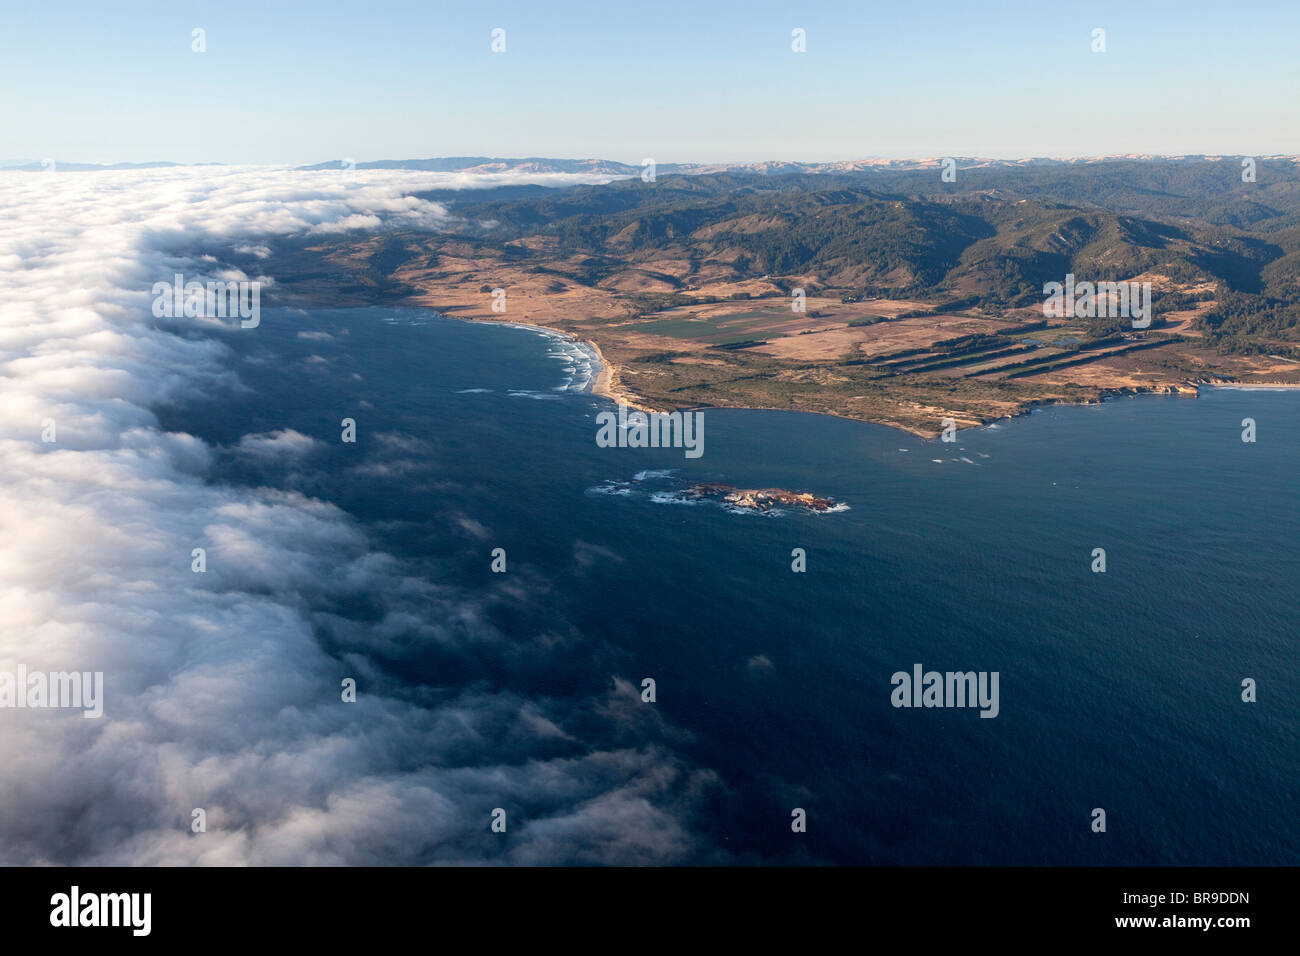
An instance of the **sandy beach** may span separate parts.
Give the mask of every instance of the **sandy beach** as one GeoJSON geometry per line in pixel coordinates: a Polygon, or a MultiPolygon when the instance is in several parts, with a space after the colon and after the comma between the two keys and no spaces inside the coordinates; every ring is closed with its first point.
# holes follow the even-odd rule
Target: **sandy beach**
{"type": "Polygon", "coordinates": [[[589,340],[579,340],[594,351],[600,364],[600,370],[591,387],[592,394],[609,399],[617,403],[646,412],[658,411],[636,398],[623,387],[620,381],[618,367],[607,358],[596,343],[589,340]]]}
{"type": "Polygon", "coordinates": [[[420,302],[420,307],[431,308],[442,317],[464,321],[490,323],[563,336],[588,348],[595,354],[600,366],[600,370],[590,386],[591,394],[610,399],[616,403],[647,412],[661,411],[650,406],[627,390],[620,382],[619,367],[610,361],[594,341],[583,339],[557,328],[529,324],[512,320],[450,314],[420,302]]]}

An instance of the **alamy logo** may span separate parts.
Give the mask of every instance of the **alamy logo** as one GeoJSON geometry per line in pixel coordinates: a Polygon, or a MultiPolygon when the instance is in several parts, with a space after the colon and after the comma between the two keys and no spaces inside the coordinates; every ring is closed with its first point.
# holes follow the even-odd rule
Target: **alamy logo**
{"type": "Polygon", "coordinates": [[[927,707],[980,707],[980,718],[997,718],[999,711],[999,672],[953,672],[923,671],[922,665],[916,662],[911,673],[900,671],[893,674],[891,680],[894,689],[891,694],[891,704],[896,708],[927,707]]]}
{"type": "Polygon", "coordinates": [[[699,458],[703,453],[703,412],[648,413],[639,411],[629,412],[627,405],[619,404],[617,413],[606,411],[595,416],[599,427],[595,443],[600,447],[659,448],[676,447],[685,448],[685,458],[699,458]]]}
{"type": "Polygon", "coordinates": [[[1043,314],[1048,318],[1131,318],[1133,329],[1143,329],[1151,326],[1151,282],[1080,282],[1076,284],[1074,274],[1070,273],[1065,278],[1065,283],[1049,282],[1043,286],[1044,301],[1043,314]]]}
{"type": "Polygon", "coordinates": [[[244,280],[229,281],[185,282],[183,274],[175,274],[173,283],[155,282],[151,291],[154,296],[153,315],[157,318],[241,318],[240,328],[256,328],[260,323],[260,282],[244,280]]]}
{"type": "Polygon", "coordinates": [[[104,676],[102,672],[56,672],[28,671],[25,665],[20,665],[16,674],[11,672],[0,672],[0,708],[83,708],[85,718],[97,718],[103,715],[103,690],[104,676]]]}
{"type": "Polygon", "coordinates": [[[130,927],[136,937],[148,936],[151,931],[151,893],[81,893],[77,885],[73,885],[68,893],[58,893],[51,897],[50,924],[55,927],[130,927]]]}

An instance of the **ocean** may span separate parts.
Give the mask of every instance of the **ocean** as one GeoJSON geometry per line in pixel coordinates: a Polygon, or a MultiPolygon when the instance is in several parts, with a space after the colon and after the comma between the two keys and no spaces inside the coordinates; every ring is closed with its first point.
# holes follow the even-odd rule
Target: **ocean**
{"type": "MultiPolygon", "coordinates": [[[[381,309],[265,310],[256,334],[226,335],[243,388],[161,408],[161,423],[231,451],[244,435],[290,429],[320,442],[313,453],[285,458],[222,453],[207,480],[299,492],[335,504],[412,578],[461,597],[465,612],[444,624],[460,641],[422,641],[416,620],[403,631],[362,600],[316,609],[320,641],[341,659],[362,654],[395,694],[434,701],[457,687],[545,702],[556,731],[546,756],[603,751],[655,754],[671,779],[646,791],[678,820],[676,863],[917,865],[1256,865],[1300,862],[1300,693],[1295,622],[1300,571],[1300,521],[1291,484],[1300,473],[1300,393],[1205,389],[1200,398],[1143,396],[1091,406],[1049,408],[939,442],[876,425],[800,413],[705,409],[704,451],[597,447],[595,415],[614,406],[586,390],[599,366],[582,346],[532,329],[448,320],[428,311],[381,309]],[[893,707],[893,676],[923,670],[998,673],[997,717],[970,707],[893,707]],[[812,492],[840,503],[828,514],[786,508],[761,514],[679,494],[699,481],[812,492]],[[343,418],[356,421],[356,443],[340,441],[343,418]],[[1245,417],[1256,420],[1257,441],[1240,440],[1245,417]],[[806,812],[806,833],[791,830],[794,809],[806,812]],[[640,699],[644,679],[654,680],[655,702],[640,699]],[[492,571],[494,549],[504,549],[505,573],[492,571]],[[793,551],[803,549],[806,571],[792,571],[793,551]],[[1106,572],[1096,573],[1094,549],[1105,549],[1106,572]],[[1095,809],[1105,810],[1105,832],[1093,830],[1095,809]],[[1242,700],[1248,678],[1258,699],[1242,700]]],[[[481,763],[534,759],[506,730],[482,743],[481,763]]],[[[627,815],[624,827],[663,826],[661,818],[627,815]]]]}

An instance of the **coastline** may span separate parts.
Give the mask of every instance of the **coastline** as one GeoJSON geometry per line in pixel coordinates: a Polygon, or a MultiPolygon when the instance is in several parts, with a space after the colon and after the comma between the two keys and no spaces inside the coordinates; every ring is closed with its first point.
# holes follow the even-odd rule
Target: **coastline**
{"type": "Polygon", "coordinates": [[[1207,383],[1198,387],[1231,390],[1289,390],[1300,389],[1300,383],[1277,383],[1273,384],[1263,383],[1207,383]]]}
{"type": "Polygon", "coordinates": [[[646,404],[626,389],[621,383],[618,367],[608,359],[594,341],[581,339],[575,339],[593,350],[600,364],[600,370],[589,389],[592,394],[644,412],[654,412],[659,411],[646,404]]]}
{"type": "MultiPolygon", "coordinates": [[[[461,321],[490,323],[561,336],[592,350],[599,364],[599,371],[586,389],[588,393],[648,413],[665,411],[652,406],[622,383],[619,366],[608,359],[596,342],[556,328],[500,319],[454,316],[422,303],[419,307],[429,308],[440,316],[461,321]]],[[[1224,383],[1202,382],[1173,387],[1165,386],[1135,388],[1128,386],[1102,392],[1100,402],[1141,394],[1179,394],[1196,396],[1202,387],[1232,390],[1300,390],[1300,383],[1224,383]]],[[[864,419],[823,409],[786,409],[741,405],[708,405],[691,408],[720,408],[759,411],[782,411],[822,415],[891,428],[923,440],[932,440],[940,436],[941,431],[912,428],[895,421],[864,419]]],[[[960,424],[957,429],[977,428],[1029,414],[1036,409],[1058,405],[1088,405],[1096,402],[1068,402],[1046,401],[1031,404],[1017,411],[986,422],[970,425],[960,424]]]]}
{"type": "Polygon", "coordinates": [[[586,389],[589,393],[644,412],[657,412],[662,410],[652,407],[621,384],[618,366],[609,360],[594,341],[582,338],[561,329],[524,323],[511,320],[456,316],[423,304],[420,308],[428,308],[441,317],[461,321],[505,326],[562,336],[591,350],[599,363],[600,370],[586,389]]]}

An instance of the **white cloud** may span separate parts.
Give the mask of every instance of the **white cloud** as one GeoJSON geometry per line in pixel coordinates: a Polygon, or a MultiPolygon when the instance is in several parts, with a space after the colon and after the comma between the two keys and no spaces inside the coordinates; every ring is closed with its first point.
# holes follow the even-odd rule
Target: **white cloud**
{"type": "Polygon", "coordinates": [[[242,436],[236,448],[239,452],[256,458],[278,460],[301,457],[324,446],[323,442],[292,429],[282,429],[265,433],[249,434],[242,436]]]}
{"type": "MultiPolygon", "coordinates": [[[[487,624],[490,595],[466,596],[417,576],[381,553],[337,507],[298,494],[223,486],[211,475],[212,451],[192,435],[163,433],[153,409],[165,402],[223,395],[240,386],[220,338],[178,336],[152,325],[150,286],[178,272],[197,279],[220,267],[186,251],[234,240],[257,256],[271,237],[352,228],[437,228],[449,220],[445,206],[412,198],[410,190],[452,185],[465,177],[400,171],[312,172],[243,167],[46,174],[0,173],[0,669],[97,670],[105,673],[105,717],[86,721],[79,712],[0,709],[0,863],[190,864],[415,863],[493,859],[519,862],[677,860],[692,846],[680,817],[704,778],[644,739],[597,748],[578,746],[565,722],[584,707],[464,682],[443,687],[405,686],[373,663],[376,651],[400,660],[417,634],[421,651],[442,653],[472,676],[483,654],[495,662],[528,653],[487,624]],[[332,607],[347,599],[372,601],[383,614],[374,624],[342,619],[332,607]],[[495,805],[518,808],[508,844],[488,833],[488,815],[495,805]],[[358,703],[339,700],[343,677],[358,679],[358,703]],[[188,831],[194,807],[207,811],[208,833],[188,831]],[[191,550],[207,549],[207,573],[191,572],[191,550]],[[41,441],[51,419],[58,441],[41,441]]],[[[313,449],[316,440],[288,429],[244,436],[236,447],[247,454],[297,456],[313,449]]],[[[549,178],[496,176],[476,180],[482,185],[549,178]]],[[[606,716],[607,704],[591,704],[581,724],[606,716]]]]}

